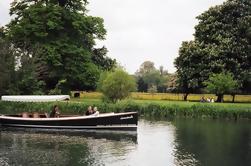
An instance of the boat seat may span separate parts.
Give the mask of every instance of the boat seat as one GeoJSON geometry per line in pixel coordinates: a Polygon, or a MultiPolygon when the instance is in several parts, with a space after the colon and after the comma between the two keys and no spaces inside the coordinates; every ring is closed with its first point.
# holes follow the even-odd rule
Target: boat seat
{"type": "Polygon", "coordinates": [[[23,112],[22,115],[23,118],[29,118],[29,114],[27,112],[23,112]]]}

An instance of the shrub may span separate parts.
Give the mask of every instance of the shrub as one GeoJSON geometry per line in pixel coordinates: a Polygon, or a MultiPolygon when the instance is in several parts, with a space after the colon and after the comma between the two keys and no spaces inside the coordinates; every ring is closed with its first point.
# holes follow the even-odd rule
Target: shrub
{"type": "Polygon", "coordinates": [[[129,96],[131,91],[134,91],[136,88],[136,83],[133,77],[121,69],[118,69],[112,72],[106,72],[102,75],[101,76],[98,85],[99,86],[98,88],[104,95],[104,99],[107,100],[114,102],[114,103],[125,98],[129,96]]]}

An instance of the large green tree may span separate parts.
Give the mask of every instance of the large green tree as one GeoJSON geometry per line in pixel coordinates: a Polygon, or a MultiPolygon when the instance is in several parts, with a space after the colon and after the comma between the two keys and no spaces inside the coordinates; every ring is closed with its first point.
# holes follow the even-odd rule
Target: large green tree
{"type": "Polygon", "coordinates": [[[243,86],[241,87],[243,91],[251,91],[248,87],[251,83],[249,78],[251,67],[251,43],[250,38],[251,16],[251,0],[228,0],[222,4],[211,8],[200,15],[196,18],[200,21],[195,27],[195,39],[192,41],[182,43],[179,52],[179,57],[175,59],[175,64],[179,80],[180,89],[187,94],[193,92],[198,92],[204,87],[203,82],[209,78],[212,73],[219,73],[226,71],[233,73],[234,79],[238,80],[243,86]]]}
{"type": "MultiPolygon", "coordinates": [[[[72,89],[89,90],[95,88],[101,70],[108,70],[112,68],[115,62],[106,56],[107,49],[103,48],[96,48],[95,40],[101,40],[105,39],[106,31],[104,27],[102,18],[89,16],[87,14],[86,6],[88,2],[85,0],[16,0],[11,4],[10,14],[14,17],[6,27],[6,33],[14,48],[20,54],[19,59],[37,59],[35,60],[28,60],[34,64],[35,76],[46,83],[46,89],[54,89],[61,81],[65,82],[62,88],[66,91],[72,89]]],[[[20,64],[21,68],[25,64],[20,64]]]]}

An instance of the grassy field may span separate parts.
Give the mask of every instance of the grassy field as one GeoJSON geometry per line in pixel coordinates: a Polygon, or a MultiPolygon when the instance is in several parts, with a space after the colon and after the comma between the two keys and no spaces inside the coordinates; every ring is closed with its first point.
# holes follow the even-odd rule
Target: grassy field
{"type": "MultiPolygon", "coordinates": [[[[131,99],[138,100],[163,100],[178,101],[182,101],[183,99],[183,94],[167,93],[157,93],[153,94],[147,93],[133,92],[131,96],[131,99]]],[[[80,98],[91,99],[100,99],[102,98],[102,94],[98,92],[90,92],[92,93],[84,92],[80,92],[80,98]]],[[[213,94],[189,94],[188,97],[188,101],[199,101],[203,95],[204,96],[209,98],[213,97],[216,99],[217,97],[213,94]]],[[[251,95],[236,95],[235,98],[235,102],[242,103],[251,103],[251,95]]],[[[224,95],[224,101],[227,102],[231,102],[232,100],[232,96],[230,95],[224,95]]],[[[74,94],[74,92],[71,93],[74,94]]],[[[72,96],[74,96],[73,94],[72,96]]]]}

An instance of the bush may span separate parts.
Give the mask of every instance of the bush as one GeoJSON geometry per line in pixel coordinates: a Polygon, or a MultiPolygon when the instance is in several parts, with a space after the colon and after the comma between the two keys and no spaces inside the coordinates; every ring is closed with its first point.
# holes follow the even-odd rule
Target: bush
{"type": "Polygon", "coordinates": [[[104,101],[111,101],[114,103],[120,100],[124,99],[130,95],[130,92],[136,90],[136,83],[133,77],[121,69],[118,69],[113,72],[105,72],[105,73],[101,75],[98,85],[99,86],[98,88],[104,95],[104,101]]]}

